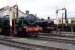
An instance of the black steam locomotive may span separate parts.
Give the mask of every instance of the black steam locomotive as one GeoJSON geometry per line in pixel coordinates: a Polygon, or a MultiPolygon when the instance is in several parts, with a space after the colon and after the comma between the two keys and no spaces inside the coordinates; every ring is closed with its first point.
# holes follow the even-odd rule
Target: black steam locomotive
{"type": "Polygon", "coordinates": [[[17,29],[17,36],[38,36],[40,32],[41,33],[46,33],[51,32],[54,28],[55,30],[55,27],[51,28],[53,26],[50,26],[55,24],[51,21],[45,20],[40,19],[35,16],[31,14],[30,15],[26,17],[22,17],[18,18],[16,23],[17,29]]]}
{"type": "Polygon", "coordinates": [[[9,17],[5,16],[1,18],[0,19],[0,34],[3,35],[9,35],[10,31],[10,23],[9,25],[10,21],[9,23],[9,17]]]}
{"type": "MultiPolygon", "coordinates": [[[[26,37],[31,36],[36,36],[40,33],[44,33],[42,32],[47,33],[52,31],[56,28],[51,25],[55,25],[54,24],[52,21],[44,20],[38,18],[32,14],[27,15],[29,16],[23,17],[19,17],[14,20],[16,21],[15,24],[16,24],[15,27],[16,31],[15,29],[16,33],[15,35],[18,36],[28,36],[26,37]]],[[[10,21],[9,16],[5,16],[1,18],[0,19],[0,34],[5,35],[10,35],[11,31],[10,21]]],[[[12,21],[13,21],[13,20],[12,19],[12,21]]]]}
{"type": "MultiPolygon", "coordinates": [[[[27,15],[29,16],[23,17],[19,17],[14,20],[16,21],[15,24],[16,24],[15,27],[16,31],[15,29],[16,34],[14,35],[19,36],[24,36],[25,38],[25,36],[29,37],[33,36],[37,37],[40,33],[46,34],[47,33],[52,33],[52,31],[57,31],[58,28],[60,31],[65,31],[70,32],[72,28],[74,32],[75,30],[75,25],[73,24],[68,24],[67,26],[63,24],[63,28],[62,25],[62,24],[57,25],[53,23],[53,21],[41,19],[38,18],[32,14],[27,15]]],[[[11,30],[9,29],[11,29],[9,17],[7,16],[3,16],[5,17],[0,18],[0,34],[3,35],[10,35],[11,30]]],[[[12,21],[13,21],[13,20],[12,19],[12,21]]]]}

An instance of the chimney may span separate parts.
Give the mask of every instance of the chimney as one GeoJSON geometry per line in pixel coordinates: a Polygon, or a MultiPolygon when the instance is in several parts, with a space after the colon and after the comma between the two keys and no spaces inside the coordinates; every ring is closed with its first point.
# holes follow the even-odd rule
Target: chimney
{"type": "Polygon", "coordinates": [[[26,14],[29,15],[29,11],[27,9],[26,14]]]}
{"type": "Polygon", "coordinates": [[[48,17],[48,20],[50,20],[50,17],[48,17]]]}

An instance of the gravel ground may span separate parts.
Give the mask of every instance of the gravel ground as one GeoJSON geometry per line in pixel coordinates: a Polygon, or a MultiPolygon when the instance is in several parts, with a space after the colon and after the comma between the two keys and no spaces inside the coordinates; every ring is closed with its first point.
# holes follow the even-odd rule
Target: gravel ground
{"type": "Polygon", "coordinates": [[[23,50],[21,49],[12,47],[0,44],[0,50],[23,50]]]}

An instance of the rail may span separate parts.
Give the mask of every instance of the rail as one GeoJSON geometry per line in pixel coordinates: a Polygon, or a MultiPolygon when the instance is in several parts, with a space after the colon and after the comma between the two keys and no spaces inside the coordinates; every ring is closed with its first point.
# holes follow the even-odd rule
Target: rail
{"type": "Polygon", "coordinates": [[[41,50],[42,48],[42,50],[46,49],[50,49],[50,47],[43,46],[30,44],[24,43],[13,41],[7,38],[0,38],[0,44],[2,44],[10,46],[19,48],[27,50],[41,50]]]}
{"type": "MultiPolygon", "coordinates": [[[[17,47],[17,48],[25,49],[25,50],[46,50],[47,49],[47,50],[50,50],[51,49],[51,50],[53,49],[54,50],[55,48],[46,46],[45,45],[43,46],[43,45],[30,44],[30,43],[22,43],[23,42],[13,41],[13,40],[11,40],[11,38],[8,37],[2,37],[0,36],[0,44],[5,44],[5,45],[12,46],[12,47],[17,47]],[[52,48],[52,49],[51,48],[52,48]]],[[[56,41],[57,39],[56,39],[55,38],[53,39],[53,38],[49,38],[50,39],[50,41],[56,41]]],[[[42,40],[46,40],[41,38],[41,37],[40,40],[42,39],[42,40]]],[[[60,48],[56,48],[57,49],[61,50],[60,48]]],[[[39,39],[36,39],[36,40],[39,40],[39,39]]],[[[65,49],[62,49],[62,50],[65,50],[65,49]]],[[[33,39],[33,38],[32,39],[33,39]]],[[[35,40],[35,39],[34,39],[35,40]]]]}

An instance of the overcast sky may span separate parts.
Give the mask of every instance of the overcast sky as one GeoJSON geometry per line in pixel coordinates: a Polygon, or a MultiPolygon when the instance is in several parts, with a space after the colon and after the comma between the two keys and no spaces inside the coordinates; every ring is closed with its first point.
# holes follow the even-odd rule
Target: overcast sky
{"type": "Polygon", "coordinates": [[[8,5],[11,6],[16,4],[17,2],[18,5],[20,10],[24,12],[27,10],[29,10],[31,12],[29,13],[38,14],[36,15],[42,18],[48,18],[46,17],[50,16],[50,18],[55,18],[56,14],[55,13],[56,9],[64,8],[64,7],[67,9],[68,13],[68,17],[75,17],[75,13],[74,15],[75,11],[75,0],[0,0],[0,8],[1,8],[8,5]]]}

